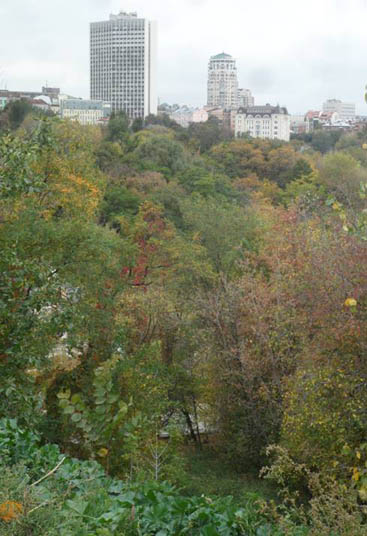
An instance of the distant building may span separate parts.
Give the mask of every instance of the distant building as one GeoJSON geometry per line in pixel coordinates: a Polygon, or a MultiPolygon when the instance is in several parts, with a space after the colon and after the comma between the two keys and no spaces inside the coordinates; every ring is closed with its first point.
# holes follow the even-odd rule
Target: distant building
{"type": "Polygon", "coordinates": [[[313,110],[309,110],[305,115],[306,131],[306,133],[312,132],[314,129],[319,127],[320,121],[320,111],[313,110]]]}
{"type": "Polygon", "coordinates": [[[287,109],[284,107],[267,105],[263,106],[255,106],[247,108],[240,108],[236,114],[235,123],[235,132],[236,138],[248,133],[253,138],[273,139],[289,141],[290,137],[290,118],[287,109]]]}
{"type": "Polygon", "coordinates": [[[211,107],[232,108],[237,108],[238,104],[238,86],[236,62],[229,54],[221,53],[210,58],[208,70],[207,106],[211,107]]]}
{"type": "Polygon", "coordinates": [[[237,108],[231,108],[213,107],[205,106],[204,109],[208,114],[209,118],[213,117],[217,119],[222,126],[226,129],[231,130],[234,134],[235,130],[235,120],[237,112],[237,108]]]}
{"type": "Polygon", "coordinates": [[[58,100],[60,89],[58,88],[54,88],[42,87],[42,92],[26,91],[18,91],[0,90],[0,109],[4,108],[7,104],[15,101],[24,99],[29,101],[36,107],[46,110],[45,106],[44,106],[39,102],[35,102],[33,101],[43,100],[47,105],[48,103],[47,109],[55,112],[53,106],[58,106],[58,100]],[[44,97],[47,97],[48,100],[45,100],[44,97]]]}
{"type": "Polygon", "coordinates": [[[62,118],[67,119],[75,120],[84,125],[98,124],[98,123],[108,119],[111,113],[111,104],[98,100],[85,100],[61,93],[59,88],[42,87],[42,93],[29,91],[14,91],[0,90],[0,109],[4,108],[8,103],[23,99],[27,100],[34,108],[42,110],[46,112],[52,112],[62,118]]]}
{"type": "Polygon", "coordinates": [[[334,111],[334,112],[330,111],[328,112],[322,111],[324,112],[320,112],[319,119],[322,125],[336,126],[337,125],[343,122],[338,112],[334,111]]]}
{"type": "Polygon", "coordinates": [[[130,119],[145,117],[157,113],[156,73],[156,42],[157,36],[156,23],[143,18],[138,18],[137,13],[127,13],[122,11],[116,15],[111,15],[108,21],[90,23],[90,91],[91,99],[103,101],[111,103],[113,111],[124,110],[130,119]]]}
{"type": "Polygon", "coordinates": [[[183,107],[188,107],[185,105],[181,106],[178,104],[173,104],[171,105],[167,103],[163,103],[158,106],[158,113],[163,113],[170,114],[174,112],[183,107]]]}
{"type": "Polygon", "coordinates": [[[248,89],[239,88],[238,91],[238,107],[241,107],[246,108],[251,107],[255,105],[255,100],[250,90],[248,89]]]}
{"type": "Polygon", "coordinates": [[[111,113],[111,104],[98,100],[89,100],[69,98],[60,98],[60,114],[61,118],[77,121],[83,125],[95,125],[108,119],[111,113]]]}
{"type": "Polygon", "coordinates": [[[339,116],[341,121],[346,121],[355,120],[356,114],[355,104],[343,102],[335,99],[331,99],[326,101],[323,105],[323,112],[330,113],[336,112],[339,116]]]}
{"type": "Polygon", "coordinates": [[[51,111],[51,107],[50,103],[43,99],[39,97],[29,101],[33,108],[36,108],[43,111],[47,112],[51,111]]]}
{"type": "Polygon", "coordinates": [[[24,99],[30,101],[37,98],[40,94],[39,92],[19,91],[0,90],[0,109],[4,109],[6,105],[16,101],[24,99]]]}
{"type": "Polygon", "coordinates": [[[206,112],[207,112],[209,117],[215,117],[218,121],[223,122],[225,118],[225,110],[223,107],[217,106],[205,106],[204,108],[206,112]]]}
{"type": "Polygon", "coordinates": [[[334,111],[319,111],[309,110],[305,115],[305,120],[306,128],[305,132],[309,133],[317,129],[332,130],[338,130],[340,129],[349,130],[355,126],[356,120],[348,119],[350,120],[343,119],[338,112],[334,111]]]}
{"type": "Polygon", "coordinates": [[[206,122],[209,116],[205,109],[193,108],[187,106],[183,106],[169,114],[170,118],[175,121],[180,125],[186,129],[191,123],[195,123],[206,122]]]}
{"type": "Polygon", "coordinates": [[[54,99],[58,99],[60,94],[60,88],[53,88],[45,86],[43,87],[42,88],[42,94],[48,96],[51,100],[54,99]]]}
{"type": "Polygon", "coordinates": [[[305,114],[295,114],[290,116],[290,127],[291,133],[298,134],[305,133],[307,130],[307,125],[306,121],[305,114]]]}
{"type": "Polygon", "coordinates": [[[0,98],[2,99],[6,99],[6,102],[9,103],[17,100],[26,99],[28,100],[33,99],[40,95],[40,92],[26,91],[16,91],[4,90],[0,90],[0,98]]]}

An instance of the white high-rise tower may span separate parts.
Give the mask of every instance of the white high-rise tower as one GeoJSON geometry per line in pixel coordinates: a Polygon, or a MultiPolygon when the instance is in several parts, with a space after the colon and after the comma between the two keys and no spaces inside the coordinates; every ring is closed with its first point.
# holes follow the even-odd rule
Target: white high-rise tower
{"type": "Polygon", "coordinates": [[[238,86],[236,62],[230,55],[223,53],[210,57],[208,73],[208,93],[207,106],[218,106],[223,108],[232,109],[237,108],[238,100],[238,86]]]}
{"type": "Polygon", "coordinates": [[[90,89],[91,99],[103,100],[111,103],[113,111],[124,110],[131,119],[143,118],[150,114],[157,114],[156,71],[157,32],[156,23],[143,18],[139,18],[136,13],[121,12],[116,15],[111,15],[108,21],[90,23],[90,89]]]}

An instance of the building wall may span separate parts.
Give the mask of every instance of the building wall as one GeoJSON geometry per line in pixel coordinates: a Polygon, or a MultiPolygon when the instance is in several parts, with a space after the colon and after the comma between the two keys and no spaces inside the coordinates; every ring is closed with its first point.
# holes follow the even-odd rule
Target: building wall
{"type": "Polygon", "coordinates": [[[42,91],[37,92],[29,91],[18,91],[0,90],[0,110],[1,108],[1,103],[5,103],[5,104],[17,101],[18,100],[25,99],[29,101],[36,99],[44,99],[44,97],[47,97],[46,102],[50,104],[57,105],[60,91],[59,88],[54,88],[42,87],[42,91]]]}
{"type": "Polygon", "coordinates": [[[298,134],[305,132],[307,127],[305,114],[295,114],[290,116],[290,128],[293,133],[298,134]]]}
{"type": "Polygon", "coordinates": [[[145,20],[146,25],[145,30],[146,41],[145,46],[145,64],[147,65],[145,79],[145,87],[148,89],[144,92],[146,97],[145,104],[145,116],[151,114],[157,115],[158,102],[157,85],[157,52],[158,38],[157,23],[154,21],[149,21],[145,20]]]}
{"type": "Polygon", "coordinates": [[[210,59],[208,71],[208,85],[207,106],[227,108],[236,108],[238,104],[238,86],[236,62],[230,55],[222,53],[216,56],[212,56],[210,59]]]}
{"type": "Polygon", "coordinates": [[[247,133],[252,137],[256,138],[271,139],[276,139],[285,141],[289,141],[290,137],[290,119],[287,110],[284,108],[268,106],[264,107],[255,107],[252,108],[240,109],[236,116],[235,123],[235,132],[236,138],[247,133]]]}
{"type": "Polygon", "coordinates": [[[255,105],[255,100],[253,96],[251,91],[248,89],[239,88],[241,89],[238,89],[238,106],[241,107],[248,108],[246,107],[251,107],[255,105]]]}
{"type": "Polygon", "coordinates": [[[349,120],[354,120],[356,116],[355,104],[343,102],[339,100],[335,99],[331,99],[326,101],[323,105],[323,112],[329,113],[336,112],[339,116],[342,121],[349,120]]]}
{"type": "Polygon", "coordinates": [[[102,120],[104,116],[103,111],[99,110],[85,110],[71,109],[67,109],[62,111],[62,119],[68,119],[77,121],[83,125],[94,125],[98,124],[98,122],[102,120]]]}
{"type": "Polygon", "coordinates": [[[104,119],[108,118],[111,112],[111,105],[102,101],[78,99],[74,99],[62,98],[60,102],[60,118],[78,121],[81,125],[95,125],[104,119]]]}
{"type": "Polygon", "coordinates": [[[208,114],[206,110],[202,109],[191,109],[187,107],[183,107],[170,114],[169,113],[169,117],[178,123],[181,127],[187,128],[191,123],[195,123],[204,122],[208,120],[208,114]]]}
{"type": "Polygon", "coordinates": [[[136,13],[126,13],[122,12],[117,15],[111,15],[109,20],[90,24],[90,68],[91,98],[111,102],[113,111],[124,110],[131,119],[145,117],[150,114],[157,112],[156,71],[157,24],[144,18],[138,18],[136,13]]]}
{"type": "Polygon", "coordinates": [[[206,110],[202,109],[195,109],[192,113],[192,122],[196,123],[201,122],[205,122],[207,121],[209,116],[206,110]]]}

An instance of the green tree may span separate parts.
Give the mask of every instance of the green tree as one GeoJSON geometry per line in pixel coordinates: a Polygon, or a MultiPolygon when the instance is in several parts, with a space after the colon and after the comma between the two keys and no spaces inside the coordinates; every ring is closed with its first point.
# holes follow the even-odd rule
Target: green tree
{"type": "Polygon", "coordinates": [[[237,263],[244,258],[246,251],[256,250],[257,232],[256,234],[257,225],[256,216],[250,211],[246,213],[242,208],[228,202],[210,198],[206,199],[193,197],[180,204],[184,220],[188,229],[194,238],[206,249],[209,258],[215,270],[227,274],[236,272],[237,263]]]}
{"type": "Polygon", "coordinates": [[[21,125],[24,120],[26,116],[32,112],[32,106],[28,100],[23,99],[16,101],[9,104],[5,111],[8,115],[9,122],[12,129],[17,129],[21,125]]]}
{"type": "Polygon", "coordinates": [[[129,133],[129,119],[124,111],[119,111],[112,114],[109,120],[107,128],[107,140],[112,142],[116,142],[125,143],[128,137],[129,133]]]}
{"type": "Polygon", "coordinates": [[[188,155],[180,142],[175,141],[170,133],[166,134],[155,133],[154,131],[147,131],[146,130],[137,134],[134,141],[136,147],[125,158],[125,162],[141,171],[156,171],[162,173],[165,177],[168,180],[187,167],[188,163],[188,155]]]}
{"type": "Polygon", "coordinates": [[[232,138],[232,134],[228,129],[224,128],[218,119],[214,117],[210,117],[205,123],[191,123],[188,128],[188,135],[190,142],[190,144],[193,148],[197,148],[200,153],[204,153],[210,150],[215,145],[221,142],[232,138]]]}

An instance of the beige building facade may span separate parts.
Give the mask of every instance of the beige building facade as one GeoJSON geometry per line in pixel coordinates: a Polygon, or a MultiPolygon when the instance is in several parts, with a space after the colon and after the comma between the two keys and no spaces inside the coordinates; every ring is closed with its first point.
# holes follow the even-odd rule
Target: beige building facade
{"type": "Polygon", "coordinates": [[[238,107],[245,107],[243,108],[251,107],[255,105],[255,100],[250,89],[239,88],[238,91],[238,107]]]}
{"type": "Polygon", "coordinates": [[[97,100],[89,100],[69,98],[60,98],[60,109],[59,113],[61,118],[76,121],[83,125],[96,125],[108,119],[111,113],[111,104],[97,100]]]}
{"type": "Polygon", "coordinates": [[[278,106],[273,106],[267,104],[264,106],[255,106],[247,108],[240,108],[237,113],[235,120],[235,134],[237,138],[247,134],[255,138],[289,141],[290,137],[290,117],[286,108],[278,106]]]}
{"type": "Polygon", "coordinates": [[[237,108],[238,104],[238,85],[236,61],[233,57],[225,53],[221,53],[210,58],[208,70],[207,107],[237,108]]]}

